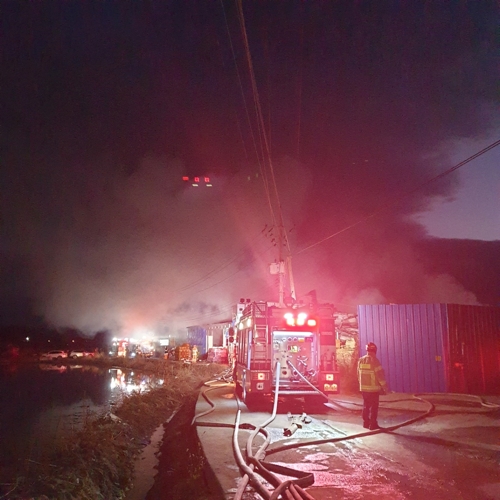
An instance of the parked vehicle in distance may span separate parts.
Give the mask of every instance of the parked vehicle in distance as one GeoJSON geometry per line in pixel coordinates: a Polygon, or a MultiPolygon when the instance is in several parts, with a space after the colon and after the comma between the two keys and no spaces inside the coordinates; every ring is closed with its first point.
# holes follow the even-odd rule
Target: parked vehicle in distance
{"type": "Polygon", "coordinates": [[[67,358],[68,356],[67,352],[60,350],[53,350],[46,353],[41,354],[39,359],[42,361],[60,360],[64,358],[67,358]]]}
{"type": "Polygon", "coordinates": [[[69,353],[69,357],[73,359],[76,359],[82,357],[93,357],[94,353],[89,351],[83,350],[73,350],[69,353]]]}

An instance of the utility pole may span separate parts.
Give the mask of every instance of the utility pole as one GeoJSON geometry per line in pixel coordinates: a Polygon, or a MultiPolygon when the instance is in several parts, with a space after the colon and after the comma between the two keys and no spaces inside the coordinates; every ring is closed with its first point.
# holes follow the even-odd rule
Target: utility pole
{"type": "Polygon", "coordinates": [[[277,243],[278,249],[278,259],[277,263],[271,264],[270,269],[271,274],[277,274],[279,279],[278,302],[279,307],[285,307],[285,290],[287,286],[290,292],[290,296],[296,301],[296,296],[292,270],[291,259],[287,238],[283,224],[278,227],[277,243]]]}

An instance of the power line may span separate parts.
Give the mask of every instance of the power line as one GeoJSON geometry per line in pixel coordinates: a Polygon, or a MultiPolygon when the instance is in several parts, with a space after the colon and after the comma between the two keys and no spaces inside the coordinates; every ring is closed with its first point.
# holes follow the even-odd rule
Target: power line
{"type": "MultiPolygon", "coordinates": [[[[266,253],[272,250],[272,246],[269,246],[268,248],[262,251],[255,251],[257,256],[246,262],[244,266],[239,269],[228,276],[202,289],[196,291],[190,292],[192,296],[193,295],[200,293],[216,286],[221,283],[226,281],[237,274],[246,269],[253,263],[256,262],[258,257],[262,257],[266,253]]],[[[225,264],[211,271],[199,279],[194,282],[179,289],[175,290],[179,292],[188,290],[190,288],[199,284],[213,276],[217,272],[221,271],[227,267],[232,263],[241,255],[245,252],[245,248],[244,248],[239,252],[230,260],[225,264]]],[[[261,230],[258,235],[254,238],[255,240],[260,237],[266,237],[261,230]]]]}
{"type": "Polygon", "coordinates": [[[383,205],[378,209],[365,217],[352,224],[326,237],[321,240],[298,251],[296,255],[317,246],[330,239],[362,223],[369,219],[374,217],[385,210],[397,204],[405,198],[421,189],[424,186],[449,174],[496,147],[500,145],[500,140],[498,140],[471,156],[454,166],[431,178],[414,188],[404,193],[391,202],[383,205]]]}
{"type": "MultiPolygon", "coordinates": [[[[284,220],[280,197],[277,186],[273,163],[270,151],[269,137],[266,133],[265,126],[259,94],[255,76],[245,23],[242,0],[237,0],[238,13],[242,35],[247,61],[254,101],[258,130],[260,131],[261,143],[261,147],[263,151],[263,159],[267,161],[267,166],[273,191],[276,210],[274,209],[269,188],[269,182],[267,178],[267,171],[261,166],[265,190],[274,226],[278,228],[279,232],[279,240],[284,242],[287,250],[285,263],[290,289],[291,296],[295,298],[295,287],[293,283],[293,276],[291,268],[291,250],[289,240],[284,229],[284,220]]],[[[279,254],[278,259],[281,265],[283,258],[281,243],[278,247],[279,254]]],[[[280,296],[280,303],[283,299],[283,291],[282,282],[280,278],[279,292],[280,296]]],[[[284,273],[280,273],[280,276],[284,277],[284,273]]]]}
{"type": "MultiPolygon", "coordinates": [[[[217,311],[213,311],[208,313],[201,313],[195,316],[192,316],[188,318],[183,319],[182,321],[194,321],[199,319],[203,319],[208,317],[212,317],[224,314],[225,311],[231,311],[237,302],[235,299],[235,302],[226,305],[222,307],[217,311]]],[[[268,291],[273,289],[272,285],[268,285],[264,288],[260,288],[258,292],[262,295],[265,295],[264,290],[268,291]]]]}
{"type": "Polygon", "coordinates": [[[217,311],[212,311],[207,313],[201,312],[195,316],[191,316],[182,320],[185,322],[189,322],[196,321],[201,319],[202,320],[206,318],[210,318],[226,314],[232,311],[234,304],[229,304],[220,308],[219,307],[217,311]]]}
{"type": "MultiPolygon", "coordinates": [[[[242,3],[242,0],[237,0],[238,13],[241,31],[245,52],[252,91],[257,122],[257,126],[260,138],[260,145],[263,159],[267,158],[269,164],[271,163],[270,159],[269,148],[264,122],[261,109],[260,99],[256,82],[252,59],[246,29],[242,3]]],[[[263,178],[264,186],[271,215],[274,225],[276,225],[276,218],[269,190],[269,181],[267,175],[267,173],[260,162],[259,163],[263,178]]]]}
{"type": "MultiPolygon", "coordinates": [[[[256,262],[257,258],[255,257],[249,261],[246,265],[228,276],[211,285],[199,290],[192,292],[191,295],[196,295],[194,294],[200,293],[216,286],[219,284],[224,282],[239,273],[245,269],[251,264],[255,262],[256,262]]],[[[272,250],[271,246],[265,252],[272,250]]]]}
{"type": "MultiPolygon", "coordinates": [[[[208,279],[213,275],[221,271],[227,267],[231,264],[246,251],[246,247],[244,247],[227,262],[214,269],[195,281],[189,284],[175,290],[173,291],[184,291],[208,279]]],[[[257,240],[260,237],[262,237],[262,230],[254,236],[253,240],[257,240]]]]}
{"type": "MultiPolygon", "coordinates": [[[[213,311],[208,313],[201,313],[197,315],[186,318],[182,320],[183,322],[190,321],[195,321],[200,319],[202,320],[206,318],[218,316],[224,314],[225,311],[231,311],[237,302],[236,300],[232,303],[224,306],[217,311],[213,311]]],[[[264,295],[269,291],[273,291],[273,286],[268,285],[264,288],[259,288],[259,294],[264,295]]]]}
{"type": "MultiPolygon", "coordinates": [[[[241,77],[235,53],[231,35],[224,5],[223,0],[220,0],[221,5],[223,12],[227,33],[235,67],[240,90],[242,97],[246,116],[251,135],[257,161],[260,166],[260,159],[257,147],[257,143],[255,138],[250,116],[247,103],[245,96],[241,77]]],[[[244,148],[246,153],[246,149],[244,139],[241,133],[244,148]]],[[[239,120],[237,119],[239,127],[239,120]]],[[[262,165],[261,168],[262,171],[262,165]]]]}

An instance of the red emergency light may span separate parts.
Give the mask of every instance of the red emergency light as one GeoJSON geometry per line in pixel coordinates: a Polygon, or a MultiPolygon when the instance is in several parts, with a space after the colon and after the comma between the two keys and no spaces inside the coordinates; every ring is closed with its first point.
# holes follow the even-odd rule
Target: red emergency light
{"type": "Polygon", "coordinates": [[[210,178],[206,176],[202,177],[198,176],[191,178],[188,176],[183,176],[182,179],[185,182],[191,182],[192,186],[194,187],[198,187],[202,184],[206,187],[212,187],[212,183],[210,182],[210,178]]]}
{"type": "Polygon", "coordinates": [[[287,326],[293,327],[300,326],[304,326],[313,327],[317,325],[317,321],[313,318],[309,318],[307,312],[299,312],[297,315],[292,312],[288,312],[284,314],[284,318],[287,326]]]}

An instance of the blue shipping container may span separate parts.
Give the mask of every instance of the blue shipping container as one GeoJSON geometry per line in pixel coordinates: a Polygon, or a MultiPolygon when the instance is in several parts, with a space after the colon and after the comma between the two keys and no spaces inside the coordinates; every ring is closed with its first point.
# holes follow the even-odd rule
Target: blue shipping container
{"type": "Polygon", "coordinates": [[[361,354],[364,354],[365,344],[371,341],[378,345],[378,356],[385,370],[390,389],[398,392],[413,393],[452,392],[472,394],[500,394],[500,307],[474,306],[450,304],[408,304],[404,305],[358,305],[359,339],[361,354]]]}

